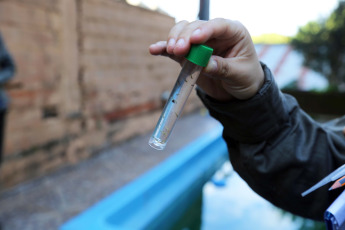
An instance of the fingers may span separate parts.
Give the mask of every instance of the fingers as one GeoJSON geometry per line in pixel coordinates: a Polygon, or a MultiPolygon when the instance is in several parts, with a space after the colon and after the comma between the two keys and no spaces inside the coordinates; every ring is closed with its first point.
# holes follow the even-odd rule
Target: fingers
{"type": "Polygon", "coordinates": [[[190,48],[190,44],[200,44],[204,43],[209,44],[213,44],[211,40],[217,39],[217,41],[222,40],[227,40],[227,45],[230,46],[234,44],[238,43],[238,41],[246,37],[250,37],[248,32],[242,24],[238,22],[219,18],[208,21],[196,21],[189,23],[187,21],[183,21],[176,24],[171,30],[168,37],[167,48],[167,53],[179,56],[183,56],[187,54],[190,48]]]}
{"type": "Polygon", "coordinates": [[[149,50],[150,54],[155,55],[159,55],[171,58],[173,60],[181,64],[184,60],[183,57],[179,57],[174,55],[169,54],[166,50],[167,48],[167,42],[165,41],[160,41],[154,44],[150,45],[149,50]]]}
{"type": "MultiPolygon", "coordinates": [[[[170,32],[168,36],[168,43],[167,52],[171,54],[173,54],[174,49],[175,49],[178,38],[178,37],[180,33],[188,23],[187,21],[182,21],[178,23],[170,30],[170,32]]],[[[182,40],[178,42],[180,43],[184,40],[182,40]]]]}
{"type": "Polygon", "coordinates": [[[155,55],[162,55],[165,51],[166,53],[167,42],[165,41],[160,41],[154,44],[150,45],[149,50],[150,54],[155,55]]]}
{"type": "Polygon", "coordinates": [[[155,44],[155,46],[150,47],[150,53],[154,55],[160,55],[165,49],[168,54],[179,56],[184,56],[188,53],[191,44],[200,44],[205,43],[210,45],[214,44],[215,38],[218,43],[225,39],[228,47],[237,43],[242,39],[246,37],[250,37],[249,34],[242,24],[238,22],[220,18],[207,21],[195,21],[190,23],[186,21],[182,21],[176,24],[170,31],[167,42],[159,42],[155,44]]]}
{"type": "Polygon", "coordinates": [[[187,54],[190,48],[190,37],[192,33],[200,24],[205,23],[204,21],[197,21],[190,23],[189,24],[187,21],[178,22],[171,30],[168,37],[168,44],[167,51],[169,54],[173,54],[179,56],[183,56],[187,54]]]}
{"type": "Polygon", "coordinates": [[[246,30],[244,26],[240,23],[239,22],[221,18],[216,18],[218,19],[214,19],[202,24],[194,30],[190,38],[191,42],[194,43],[205,43],[214,38],[221,39],[226,39],[229,41],[233,41],[233,43],[236,43],[240,38],[241,40],[245,34],[246,36],[246,30]]]}
{"type": "Polygon", "coordinates": [[[178,23],[177,23],[170,31],[167,42],[160,41],[150,46],[149,50],[152,55],[162,55],[165,50],[168,54],[172,55],[181,56],[185,56],[188,52],[190,48],[190,37],[191,35],[198,26],[206,22],[204,21],[197,21],[190,23],[186,21],[182,21],[178,23]]]}

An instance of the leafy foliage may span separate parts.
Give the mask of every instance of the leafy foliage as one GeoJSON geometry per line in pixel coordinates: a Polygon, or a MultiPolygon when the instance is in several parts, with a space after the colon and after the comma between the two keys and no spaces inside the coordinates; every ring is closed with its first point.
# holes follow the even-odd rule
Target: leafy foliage
{"type": "Polygon", "coordinates": [[[305,59],[305,65],[327,77],[331,85],[337,85],[345,81],[345,0],[340,0],[338,6],[328,18],[324,20],[311,22],[300,28],[296,36],[292,39],[291,43],[295,48],[297,50],[302,53],[305,59]]]}

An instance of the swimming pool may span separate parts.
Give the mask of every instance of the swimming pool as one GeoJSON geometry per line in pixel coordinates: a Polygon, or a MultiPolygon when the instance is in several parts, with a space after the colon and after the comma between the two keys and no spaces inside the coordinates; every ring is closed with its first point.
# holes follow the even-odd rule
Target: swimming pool
{"type": "Polygon", "coordinates": [[[221,136],[222,128],[218,126],[179,151],[162,163],[123,188],[117,191],[97,203],[79,215],[73,218],[61,226],[59,230],[115,230],[119,229],[123,230],[150,229],[167,229],[174,224],[195,200],[201,192],[204,185],[228,158],[226,145],[221,136]]]}
{"type": "Polygon", "coordinates": [[[317,222],[299,217],[293,215],[274,206],[254,192],[247,184],[232,168],[229,161],[226,161],[222,167],[217,171],[210,181],[205,184],[199,198],[199,203],[194,204],[189,208],[189,212],[184,213],[184,219],[174,230],[188,229],[191,230],[212,230],[216,229],[223,230],[229,229],[240,230],[246,230],[250,229],[261,230],[325,230],[326,226],[321,222],[317,222]]]}

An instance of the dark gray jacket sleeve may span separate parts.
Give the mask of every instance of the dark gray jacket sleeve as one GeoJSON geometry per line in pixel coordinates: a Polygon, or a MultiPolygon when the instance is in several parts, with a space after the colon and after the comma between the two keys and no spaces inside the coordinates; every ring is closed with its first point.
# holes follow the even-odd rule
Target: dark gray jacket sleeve
{"type": "Polygon", "coordinates": [[[243,101],[237,100],[226,102],[219,102],[211,98],[198,88],[198,94],[212,116],[221,122],[224,127],[223,136],[228,146],[230,160],[235,170],[248,184],[254,191],[275,205],[297,215],[322,221],[323,213],[336,197],[340,194],[341,190],[327,191],[330,186],[325,186],[302,198],[301,193],[306,190],[345,162],[345,139],[342,130],[345,125],[345,117],[323,124],[316,122],[301,109],[293,97],[282,93],[278,88],[270,71],[263,63],[262,65],[265,75],[265,82],[263,86],[255,96],[248,100],[243,101]]]}

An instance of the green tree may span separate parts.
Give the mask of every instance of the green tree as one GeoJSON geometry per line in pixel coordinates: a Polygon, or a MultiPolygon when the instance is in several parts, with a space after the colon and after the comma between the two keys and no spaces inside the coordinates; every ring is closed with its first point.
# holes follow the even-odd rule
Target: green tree
{"type": "Polygon", "coordinates": [[[291,43],[296,49],[298,51],[302,53],[304,57],[304,64],[314,70],[322,74],[327,77],[331,85],[338,85],[345,82],[345,0],[340,0],[338,6],[327,19],[310,22],[306,25],[300,28],[296,36],[292,39],[291,43]]]}

